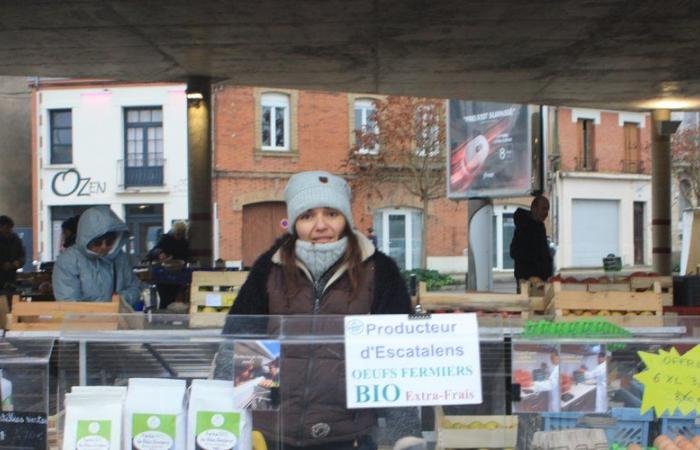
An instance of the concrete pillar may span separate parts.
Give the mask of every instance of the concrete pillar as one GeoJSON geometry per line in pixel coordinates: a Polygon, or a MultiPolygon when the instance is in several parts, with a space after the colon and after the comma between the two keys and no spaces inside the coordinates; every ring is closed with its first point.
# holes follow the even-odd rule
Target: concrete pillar
{"type": "Polygon", "coordinates": [[[661,275],[670,275],[672,270],[671,253],[672,244],[671,231],[671,157],[670,135],[676,130],[670,131],[663,125],[670,122],[670,110],[653,110],[652,115],[652,147],[651,151],[652,173],[651,179],[652,197],[652,252],[653,270],[661,275]]]}
{"type": "MultiPolygon", "coordinates": [[[[0,79],[0,146],[0,158],[2,169],[2,176],[0,176],[0,215],[8,215],[13,219],[16,228],[32,228],[33,209],[29,206],[34,204],[32,197],[32,151],[32,93],[28,87],[26,77],[2,77],[0,79]]],[[[32,255],[28,253],[27,259],[31,261],[32,255]]]]}
{"type": "Polygon", "coordinates": [[[468,229],[469,235],[467,289],[473,291],[493,291],[493,260],[492,247],[494,238],[493,233],[493,204],[491,199],[470,199],[468,203],[468,229]]]}
{"type": "Polygon", "coordinates": [[[204,266],[212,266],[212,238],[213,234],[212,219],[212,196],[211,192],[212,182],[211,176],[212,164],[211,131],[211,79],[204,77],[188,79],[188,168],[189,236],[193,260],[204,266]],[[196,98],[197,94],[201,94],[201,98],[196,98]]]}

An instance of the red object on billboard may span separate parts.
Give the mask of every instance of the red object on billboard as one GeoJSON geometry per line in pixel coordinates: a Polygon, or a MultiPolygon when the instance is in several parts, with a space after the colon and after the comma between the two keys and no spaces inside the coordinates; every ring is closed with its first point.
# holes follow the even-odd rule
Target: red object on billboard
{"type": "Polygon", "coordinates": [[[477,136],[468,141],[463,142],[453,153],[451,159],[450,183],[453,191],[466,190],[481,172],[484,166],[484,163],[493,152],[495,147],[490,145],[493,140],[511,126],[510,121],[498,121],[483,134],[477,136]]]}

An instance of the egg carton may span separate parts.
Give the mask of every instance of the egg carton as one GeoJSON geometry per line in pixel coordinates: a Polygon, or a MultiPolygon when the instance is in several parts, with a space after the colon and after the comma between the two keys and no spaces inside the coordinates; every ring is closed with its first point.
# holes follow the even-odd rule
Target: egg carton
{"type": "Polygon", "coordinates": [[[549,431],[578,428],[599,428],[605,430],[609,445],[613,443],[627,446],[633,444],[644,446],[649,445],[649,436],[650,424],[655,419],[651,411],[641,416],[639,408],[612,408],[609,415],[591,414],[576,412],[540,413],[544,420],[544,431],[549,431]]]}
{"type": "Polygon", "coordinates": [[[517,440],[518,420],[517,416],[498,415],[486,416],[479,416],[461,415],[457,416],[445,415],[442,408],[438,406],[435,412],[436,450],[450,448],[454,449],[459,448],[515,448],[517,440]]]}

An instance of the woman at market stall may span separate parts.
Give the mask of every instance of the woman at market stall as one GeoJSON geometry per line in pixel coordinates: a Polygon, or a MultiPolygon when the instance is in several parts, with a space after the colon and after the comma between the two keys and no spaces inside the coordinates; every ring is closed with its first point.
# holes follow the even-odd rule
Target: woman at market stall
{"type": "MultiPolygon", "coordinates": [[[[389,257],[378,251],[368,238],[353,229],[350,188],[344,179],[326,172],[315,171],[299,173],[291,177],[285,191],[289,227],[286,235],[256,261],[229,314],[290,315],[406,314],[411,312],[410,298],[397,266],[389,257]]],[[[341,346],[320,344],[311,347],[282,350],[280,373],[280,405],[281,427],[268,423],[264,417],[254,419],[253,426],[263,432],[270,448],[293,449],[299,448],[328,449],[376,449],[372,435],[378,419],[374,410],[347,410],[346,405],[344,362],[341,346]]],[[[386,426],[400,436],[420,432],[417,416],[404,409],[402,421],[386,426]]],[[[234,324],[239,321],[230,321],[224,333],[235,334],[240,332],[234,324]]]]}
{"type": "Polygon", "coordinates": [[[140,298],[140,285],[132,270],[128,257],[122,249],[128,234],[127,225],[122,221],[106,206],[98,206],[86,210],[79,219],[77,232],[76,243],[59,255],[55,264],[52,276],[53,289],[56,300],[77,301],[95,301],[110,302],[113,294],[119,294],[123,300],[132,305],[136,304],[140,298]]]}

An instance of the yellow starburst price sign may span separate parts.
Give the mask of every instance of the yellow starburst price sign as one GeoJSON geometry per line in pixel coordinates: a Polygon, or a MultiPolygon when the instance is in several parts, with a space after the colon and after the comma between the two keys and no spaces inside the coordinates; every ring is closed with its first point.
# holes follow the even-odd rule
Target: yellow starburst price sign
{"type": "Polygon", "coordinates": [[[692,411],[700,411],[700,344],[681,356],[674,347],[668,351],[660,350],[658,354],[643,352],[637,352],[647,369],[633,377],[645,386],[640,413],[645,414],[649,409],[654,408],[658,417],[667,411],[672,415],[678,408],[683,415],[687,415],[692,411]]]}

